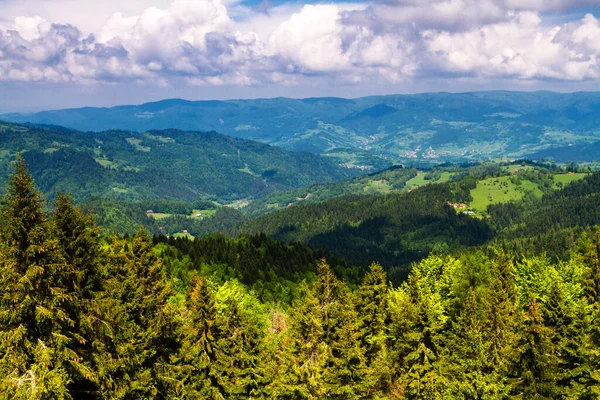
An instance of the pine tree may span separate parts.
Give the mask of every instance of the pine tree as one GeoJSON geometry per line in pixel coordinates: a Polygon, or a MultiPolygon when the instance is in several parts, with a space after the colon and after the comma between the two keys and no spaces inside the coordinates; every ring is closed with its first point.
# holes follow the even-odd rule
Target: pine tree
{"type": "Polygon", "coordinates": [[[575,259],[582,262],[586,268],[584,287],[587,302],[591,307],[590,313],[591,317],[587,326],[588,332],[585,342],[585,352],[587,360],[583,367],[584,371],[584,377],[582,378],[585,388],[582,398],[587,399],[593,399],[600,398],[600,228],[597,232],[593,241],[585,237],[581,240],[579,252],[575,259]]]}
{"type": "Polygon", "coordinates": [[[244,315],[237,302],[233,299],[229,299],[222,317],[219,322],[219,331],[220,335],[216,344],[217,351],[214,368],[217,372],[219,384],[224,390],[224,398],[231,399],[253,399],[264,398],[267,381],[265,377],[265,368],[263,354],[263,333],[258,330],[258,326],[244,315]]]}
{"type": "Polygon", "coordinates": [[[77,293],[78,297],[87,300],[93,299],[95,293],[102,289],[102,279],[99,272],[101,259],[100,240],[100,228],[96,226],[93,214],[84,214],[82,210],[74,205],[74,200],[68,195],[58,193],[53,217],[60,247],[63,257],[70,268],[71,275],[65,284],[70,285],[70,290],[77,293]]]}
{"type": "Polygon", "coordinates": [[[319,301],[321,316],[323,323],[323,341],[327,347],[328,353],[326,367],[322,378],[326,384],[327,396],[331,398],[354,398],[365,392],[365,370],[364,349],[359,341],[360,329],[359,320],[347,287],[343,282],[336,278],[331,269],[324,259],[318,264],[318,279],[314,286],[314,290],[319,301]]]}
{"type": "Polygon", "coordinates": [[[389,288],[385,271],[379,264],[373,263],[364,278],[362,284],[355,294],[355,305],[360,323],[359,343],[365,350],[365,362],[367,370],[368,390],[366,395],[382,395],[390,390],[393,373],[388,352],[388,342],[389,338],[386,324],[389,322],[388,295],[389,288]]]}
{"type": "Polygon", "coordinates": [[[567,292],[564,283],[557,279],[553,282],[547,299],[542,308],[542,315],[546,326],[551,329],[553,333],[551,340],[558,358],[559,367],[556,372],[557,390],[561,397],[568,396],[572,398],[576,397],[582,390],[580,383],[585,380],[585,370],[584,366],[588,359],[585,349],[586,343],[586,328],[590,322],[586,310],[586,305],[570,296],[567,292]]]}
{"type": "Polygon", "coordinates": [[[283,351],[279,358],[283,360],[283,370],[280,376],[280,380],[276,385],[273,397],[280,399],[320,399],[326,395],[326,389],[323,382],[323,377],[327,355],[326,344],[322,341],[324,333],[323,320],[320,311],[320,303],[314,292],[305,282],[299,289],[301,297],[293,302],[290,312],[290,327],[282,344],[283,351]]]}
{"type": "Polygon", "coordinates": [[[440,355],[441,333],[444,326],[443,306],[439,295],[422,290],[420,273],[419,269],[414,269],[411,273],[408,283],[401,289],[401,298],[405,298],[401,305],[404,309],[400,315],[403,320],[393,321],[392,337],[395,342],[394,351],[394,356],[397,360],[397,367],[400,375],[394,389],[398,396],[419,399],[433,399],[442,398],[441,388],[446,384],[443,375],[440,370],[440,355]]]}
{"type": "Polygon", "coordinates": [[[114,398],[163,398],[178,390],[177,374],[171,360],[179,351],[178,333],[180,328],[176,307],[168,302],[174,292],[152,247],[152,241],[144,230],[140,229],[130,242],[121,243],[118,239],[114,241],[110,256],[108,272],[110,276],[106,283],[107,294],[100,300],[103,318],[110,326],[103,335],[110,340],[103,348],[103,360],[97,361],[101,366],[103,392],[114,398]]]}
{"type": "Polygon", "coordinates": [[[44,202],[36,188],[23,158],[19,155],[4,198],[2,202],[1,217],[4,226],[1,233],[2,257],[0,261],[0,397],[19,399],[68,399],[73,397],[67,387],[73,380],[72,374],[76,371],[79,376],[90,377],[91,373],[81,362],[81,357],[76,350],[76,344],[84,341],[73,329],[75,324],[69,313],[77,302],[65,286],[67,268],[61,257],[57,242],[53,237],[52,227],[43,208],[44,202]]]}
{"type": "Polygon", "coordinates": [[[450,398],[457,398],[474,399],[489,398],[492,391],[485,372],[487,354],[486,353],[486,337],[484,329],[484,312],[482,304],[477,298],[476,292],[472,289],[465,299],[460,312],[454,321],[446,336],[447,345],[441,361],[444,373],[448,376],[448,383],[445,391],[450,398]]]}
{"type": "Polygon", "coordinates": [[[523,398],[554,399],[558,394],[555,379],[559,360],[551,340],[554,331],[544,325],[541,308],[534,296],[530,295],[523,317],[523,322],[519,340],[516,349],[513,370],[514,382],[512,390],[513,394],[523,398]]]}
{"type": "Polygon", "coordinates": [[[217,344],[220,334],[217,318],[217,312],[213,292],[207,279],[203,277],[193,276],[191,285],[191,289],[186,298],[187,312],[186,320],[183,328],[184,334],[179,358],[180,364],[184,365],[184,376],[183,381],[185,386],[184,393],[191,398],[202,398],[213,399],[224,398],[225,389],[221,384],[216,367],[218,349],[217,344]]]}
{"type": "Polygon", "coordinates": [[[333,398],[355,398],[365,391],[364,377],[365,373],[364,360],[364,350],[358,341],[359,333],[358,317],[348,291],[344,284],[335,277],[328,264],[323,259],[318,266],[318,280],[309,288],[304,286],[304,297],[293,304],[290,318],[292,327],[289,332],[291,336],[285,356],[287,368],[284,373],[280,398],[301,398],[314,399],[326,397],[333,398]]]}
{"type": "MultiPolygon", "coordinates": [[[[93,216],[84,214],[79,207],[75,207],[73,199],[69,195],[58,194],[53,218],[61,255],[66,266],[62,284],[75,300],[68,311],[69,317],[74,323],[73,329],[82,339],[80,343],[76,343],[78,353],[82,355],[85,363],[89,368],[94,369],[94,353],[93,343],[102,338],[97,336],[93,323],[97,318],[94,305],[95,295],[102,290],[102,281],[99,270],[100,259],[101,255],[99,238],[100,228],[96,227],[93,216]]],[[[69,386],[70,391],[77,394],[77,397],[90,398],[97,392],[98,388],[96,381],[84,376],[76,376],[74,380],[69,386]]]]}

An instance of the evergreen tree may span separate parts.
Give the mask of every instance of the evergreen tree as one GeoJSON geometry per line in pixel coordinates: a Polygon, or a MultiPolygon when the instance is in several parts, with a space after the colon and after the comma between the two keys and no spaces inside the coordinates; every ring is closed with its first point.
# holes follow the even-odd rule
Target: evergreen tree
{"type": "MultiPolygon", "coordinates": [[[[66,266],[62,284],[74,299],[72,306],[67,312],[74,325],[72,330],[86,340],[76,344],[78,353],[83,356],[85,362],[91,369],[95,369],[93,343],[102,338],[97,336],[92,322],[97,320],[94,304],[96,294],[102,290],[102,282],[99,269],[100,259],[100,245],[99,240],[100,228],[96,227],[93,216],[84,214],[80,208],[74,206],[74,201],[70,196],[59,194],[56,201],[53,218],[61,254],[66,266]]],[[[91,398],[98,390],[97,383],[84,376],[77,376],[69,386],[72,392],[83,398],[91,398]]]]}
{"type": "Polygon", "coordinates": [[[568,293],[564,283],[557,279],[552,284],[548,297],[542,308],[542,314],[545,325],[552,330],[551,340],[558,358],[558,366],[555,377],[557,388],[557,393],[562,397],[574,398],[579,396],[584,388],[580,385],[585,379],[585,364],[588,360],[588,356],[585,351],[586,341],[586,329],[589,323],[585,302],[579,301],[568,293]]]}
{"type": "Polygon", "coordinates": [[[366,394],[370,396],[374,394],[381,396],[390,390],[393,373],[388,352],[388,342],[389,338],[386,325],[389,321],[388,296],[389,289],[385,272],[379,264],[373,263],[364,278],[362,284],[355,294],[355,306],[360,322],[360,331],[359,338],[360,344],[365,350],[365,362],[367,369],[368,390],[366,394]]]}
{"type": "Polygon", "coordinates": [[[225,389],[221,383],[216,366],[218,349],[217,342],[220,336],[219,326],[217,320],[217,312],[213,292],[206,277],[193,276],[192,280],[191,289],[186,299],[187,315],[183,329],[184,334],[179,358],[184,366],[185,376],[183,380],[186,387],[184,391],[188,397],[215,399],[224,398],[225,389]]]}
{"type": "Polygon", "coordinates": [[[216,344],[217,351],[215,367],[219,384],[224,390],[224,399],[256,399],[266,397],[265,388],[268,382],[265,376],[265,368],[263,354],[263,332],[259,331],[258,326],[244,314],[236,301],[231,299],[227,301],[225,312],[219,322],[219,338],[216,344]]]}
{"type": "Polygon", "coordinates": [[[323,342],[324,330],[324,323],[320,310],[321,305],[316,295],[307,284],[302,284],[299,290],[301,295],[300,299],[294,301],[290,310],[290,327],[287,332],[287,336],[282,343],[282,353],[280,357],[283,361],[284,365],[279,381],[274,389],[274,397],[281,399],[319,399],[325,397],[327,392],[323,381],[323,377],[327,356],[327,345],[323,342]]]}
{"type": "Polygon", "coordinates": [[[75,324],[70,313],[76,305],[76,300],[64,285],[68,269],[63,261],[47,214],[43,209],[44,201],[38,192],[23,160],[19,154],[0,212],[3,224],[1,235],[2,256],[0,260],[0,397],[19,399],[68,399],[74,397],[67,387],[74,379],[73,374],[90,378],[92,374],[83,364],[75,346],[85,340],[73,330],[75,324]]]}
{"type": "Polygon", "coordinates": [[[318,266],[318,279],[310,288],[305,288],[305,297],[294,304],[291,316],[291,322],[289,350],[286,354],[287,368],[283,378],[282,398],[355,398],[365,391],[364,378],[365,373],[364,360],[364,350],[358,341],[359,333],[358,317],[348,291],[344,284],[335,277],[328,264],[323,259],[318,266]]]}
{"type": "Polygon", "coordinates": [[[523,322],[519,340],[516,347],[513,373],[515,378],[512,390],[513,394],[521,398],[554,399],[558,394],[555,380],[559,360],[551,340],[554,331],[544,325],[541,308],[534,296],[530,295],[523,317],[523,322]]]}
{"type": "Polygon", "coordinates": [[[486,334],[484,328],[484,309],[473,289],[470,294],[466,297],[460,313],[453,322],[446,336],[447,345],[440,362],[443,366],[443,371],[447,376],[447,386],[445,391],[449,398],[477,399],[492,398],[493,389],[488,380],[490,376],[486,374],[487,359],[486,346],[486,334]]]}
{"type": "Polygon", "coordinates": [[[419,399],[435,399],[442,398],[441,390],[445,383],[440,367],[439,359],[440,355],[441,335],[445,322],[444,308],[439,294],[423,290],[419,268],[412,270],[408,283],[404,285],[399,296],[401,310],[393,321],[392,336],[395,341],[394,356],[397,360],[398,373],[397,386],[394,390],[398,397],[405,397],[419,399]]]}
{"type": "Polygon", "coordinates": [[[589,323],[587,325],[588,334],[585,340],[585,349],[586,361],[583,367],[585,376],[582,379],[585,387],[583,391],[582,398],[587,399],[593,399],[600,398],[600,229],[598,229],[593,240],[585,236],[580,240],[578,252],[575,256],[576,260],[582,262],[586,268],[584,287],[587,303],[591,306],[589,323]]]}
{"type": "Polygon", "coordinates": [[[121,243],[115,239],[110,255],[106,298],[104,298],[103,319],[110,322],[111,326],[106,334],[110,339],[109,345],[105,346],[103,365],[104,377],[103,383],[105,392],[110,393],[112,398],[164,398],[177,389],[178,383],[172,359],[179,351],[178,333],[180,328],[176,307],[168,302],[174,291],[163,270],[162,265],[152,248],[152,241],[144,230],[140,229],[130,242],[121,243]]]}

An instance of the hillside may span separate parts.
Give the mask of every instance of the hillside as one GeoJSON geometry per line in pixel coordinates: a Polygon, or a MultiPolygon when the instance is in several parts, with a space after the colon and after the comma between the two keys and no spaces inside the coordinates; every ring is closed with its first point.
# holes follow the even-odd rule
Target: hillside
{"type": "Polygon", "coordinates": [[[353,177],[359,174],[359,170],[342,167],[329,158],[306,153],[292,152],[260,143],[226,136],[212,132],[188,132],[173,130],[141,132],[113,131],[84,133],[63,128],[0,123],[0,174],[3,178],[8,175],[9,162],[22,151],[41,190],[52,198],[56,191],[72,192],[79,200],[95,197],[129,201],[151,199],[167,199],[193,201],[204,199],[216,200],[222,203],[249,198],[258,198],[277,190],[283,190],[353,177]]]}
{"type": "Polygon", "coordinates": [[[572,159],[597,159],[595,147],[589,148],[584,145],[600,142],[600,93],[507,92],[497,91],[453,94],[448,93],[378,96],[353,99],[327,98],[292,99],[286,98],[219,101],[189,101],[176,99],[138,105],[107,108],[86,108],[43,112],[29,115],[12,114],[1,117],[11,121],[62,125],[82,130],[122,129],[140,131],[173,128],[188,130],[215,130],[232,136],[255,140],[294,150],[302,150],[334,156],[351,166],[380,168],[385,160],[431,163],[484,159],[496,157],[554,157],[560,161],[572,159]]]}

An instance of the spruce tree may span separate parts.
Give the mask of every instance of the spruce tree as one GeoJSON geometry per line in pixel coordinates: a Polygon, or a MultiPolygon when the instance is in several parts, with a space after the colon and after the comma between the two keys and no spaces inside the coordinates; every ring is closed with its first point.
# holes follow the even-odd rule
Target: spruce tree
{"type": "Polygon", "coordinates": [[[553,330],[544,325],[541,307],[534,296],[530,295],[525,310],[519,339],[515,351],[513,371],[514,381],[511,394],[524,398],[555,399],[558,395],[555,379],[559,361],[552,342],[553,330]]]}
{"type": "Polygon", "coordinates": [[[289,331],[291,337],[285,357],[287,365],[283,378],[280,398],[301,398],[314,399],[326,397],[333,398],[355,398],[365,392],[365,381],[364,351],[358,339],[360,334],[358,318],[348,290],[343,283],[336,278],[327,263],[323,259],[318,266],[318,279],[310,288],[305,286],[303,298],[294,303],[290,318],[292,327],[289,331]]]}
{"type": "Polygon", "coordinates": [[[219,327],[217,321],[217,310],[215,304],[214,295],[207,279],[195,275],[192,279],[191,288],[186,299],[187,311],[185,323],[183,327],[183,336],[179,359],[179,364],[183,366],[184,393],[191,398],[205,398],[210,399],[223,398],[225,390],[221,383],[216,369],[217,361],[217,341],[220,336],[219,327]]]}
{"type": "Polygon", "coordinates": [[[228,299],[223,315],[219,320],[219,336],[216,346],[217,352],[214,366],[219,384],[224,390],[224,398],[231,399],[253,399],[264,398],[266,394],[265,389],[267,382],[265,375],[265,367],[263,355],[263,333],[258,330],[258,326],[243,313],[238,303],[232,299],[228,299]]]}
{"type": "Polygon", "coordinates": [[[582,263],[586,269],[584,287],[586,300],[590,307],[590,312],[591,316],[588,326],[588,332],[585,341],[585,346],[586,362],[583,367],[584,371],[584,377],[582,378],[585,388],[583,391],[582,398],[587,399],[593,399],[600,398],[600,229],[596,231],[594,241],[586,237],[580,241],[579,254],[576,254],[576,260],[582,263]]]}
{"type": "Polygon", "coordinates": [[[327,347],[323,340],[324,330],[322,317],[320,311],[320,302],[314,292],[305,282],[299,289],[301,297],[293,302],[290,311],[290,327],[282,344],[283,351],[280,357],[283,361],[283,370],[280,376],[280,381],[276,383],[274,397],[280,399],[316,399],[325,398],[326,390],[323,380],[323,376],[327,357],[327,347]]]}
{"type": "MultiPolygon", "coordinates": [[[[101,229],[96,226],[93,216],[84,214],[79,207],[75,207],[73,199],[69,195],[58,194],[53,215],[53,219],[62,258],[66,266],[62,284],[71,295],[74,301],[68,311],[70,319],[74,322],[73,329],[83,340],[75,344],[78,352],[83,356],[85,364],[91,369],[95,369],[93,343],[103,339],[95,331],[94,322],[99,319],[95,309],[95,297],[102,289],[102,280],[100,274],[101,255],[99,234],[101,229]]],[[[69,386],[71,392],[76,393],[76,397],[90,398],[96,394],[98,390],[97,382],[85,376],[77,376],[69,386]]]]}
{"type": "Polygon", "coordinates": [[[44,201],[38,191],[22,157],[19,155],[0,210],[3,226],[1,233],[2,256],[0,260],[0,397],[21,399],[68,399],[73,397],[68,388],[75,372],[78,376],[91,377],[91,373],[81,362],[82,357],[77,352],[77,344],[85,340],[73,330],[75,323],[70,315],[77,302],[64,284],[68,269],[63,261],[47,214],[43,209],[44,201]]]}
{"type": "Polygon", "coordinates": [[[362,284],[355,294],[355,305],[360,324],[358,341],[365,350],[366,378],[368,382],[367,396],[376,394],[380,396],[389,391],[393,374],[388,352],[388,342],[389,338],[387,327],[389,321],[388,294],[389,289],[385,272],[379,264],[373,263],[364,278],[362,284]]]}
{"type": "Polygon", "coordinates": [[[422,288],[421,275],[419,269],[413,269],[408,282],[401,290],[400,296],[403,300],[401,313],[395,318],[402,318],[393,322],[394,355],[399,375],[394,390],[397,396],[420,399],[433,399],[442,398],[441,389],[445,386],[445,381],[440,369],[440,347],[445,319],[440,296],[436,293],[432,293],[422,288]]]}
{"type": "Polygon", "coordinates": [[[164,398],[174,391],[178,391],[178,383],[172,359],[179,351],[178,333],[180,328],[176,307],[168,302],[174,292],[152,247],[152,242],[146,231],[140,229],[130,242],[115,240],[110,254],[108,272],[110,276],[106,283],[107,294],[99,300],[102,305],[102,318],[110,325],[105,335],[110,341],[104,346],[103,359],[98,362],[102,367],[102,382],[104,392],[115,398],[164,398]]]}
{"type": "Polygon", "coordinates": [[[444,372],[447,376],[448,383],[445,391],[450,398],[463,398],[472,399],[489,398],[491,389],[485,375],[486,357],[486,348],[484,326],[483,322],[484,318],[483,307],[477,297],[476,291],[472,289],[466,297],[459,314],[455,319],[445,337],[447,343],[441,362],[444,372]]]}

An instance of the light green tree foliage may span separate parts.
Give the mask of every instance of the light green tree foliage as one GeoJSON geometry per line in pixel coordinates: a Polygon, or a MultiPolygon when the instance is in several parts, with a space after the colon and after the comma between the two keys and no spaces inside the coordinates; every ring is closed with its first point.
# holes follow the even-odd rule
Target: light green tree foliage
{"type": "Polygon", "coordinates": [[[519,339],[516,347],[513,372],[515,379],[512,390],[512,394],[519,398],[553,399],[558,397],[558,391],[555,378],[559,362],[554,346],[551,340],[554,333],[552,329],[545,326],[540,305],[534,296],[531,294],[525,305],[525,310],[519,339]]]}
{"type": "Polygon", "coordinates": [[[587,332],[586,336],[582,340],[584,348],[586,361],[583,365],[582,376],[579,383],[576,387],[581,394],[581,398],[586,399],[593,399],[600,398],[600,230],[597,230],[595,237],[591,238],[585,234],[580,238],[577,249],[572,256],[573,265],[583,267],[583,282],[584,298],[589,308],[589,320],[583,321],[587,332]]]}
{"type": "Polygon", "coordinates": [[[358,316],[354,308],[348,288],[334,276],[328,264],[323,260],[318,267],[318,280],[309,287],[305,285],[301,288],[305,294],[302,299],[295,302],[291,307],[289,337],[286,344],[287,348],[283,355],[286,367],[280,383],[277,398],[301,398],[314,399],[327,397],[344,399],[357,398],[365,391],[365,372],[364,351],[358,339],[360,334],[358,316]]]}
{"type": "Polygon", "coordinates": [[[399,373],[393,393],[397,397],[402,397],[426,399],[442,398],[445,381],[440,366],[441,335],[448,319],[444,297],[450,293],[450,281],[447,273],[457,267],[456,259],[433,256],[414,267],[406,284],[391,293],[390,298],[391,325],[390,333],[393,337],[393,354],[399,373]]]}

